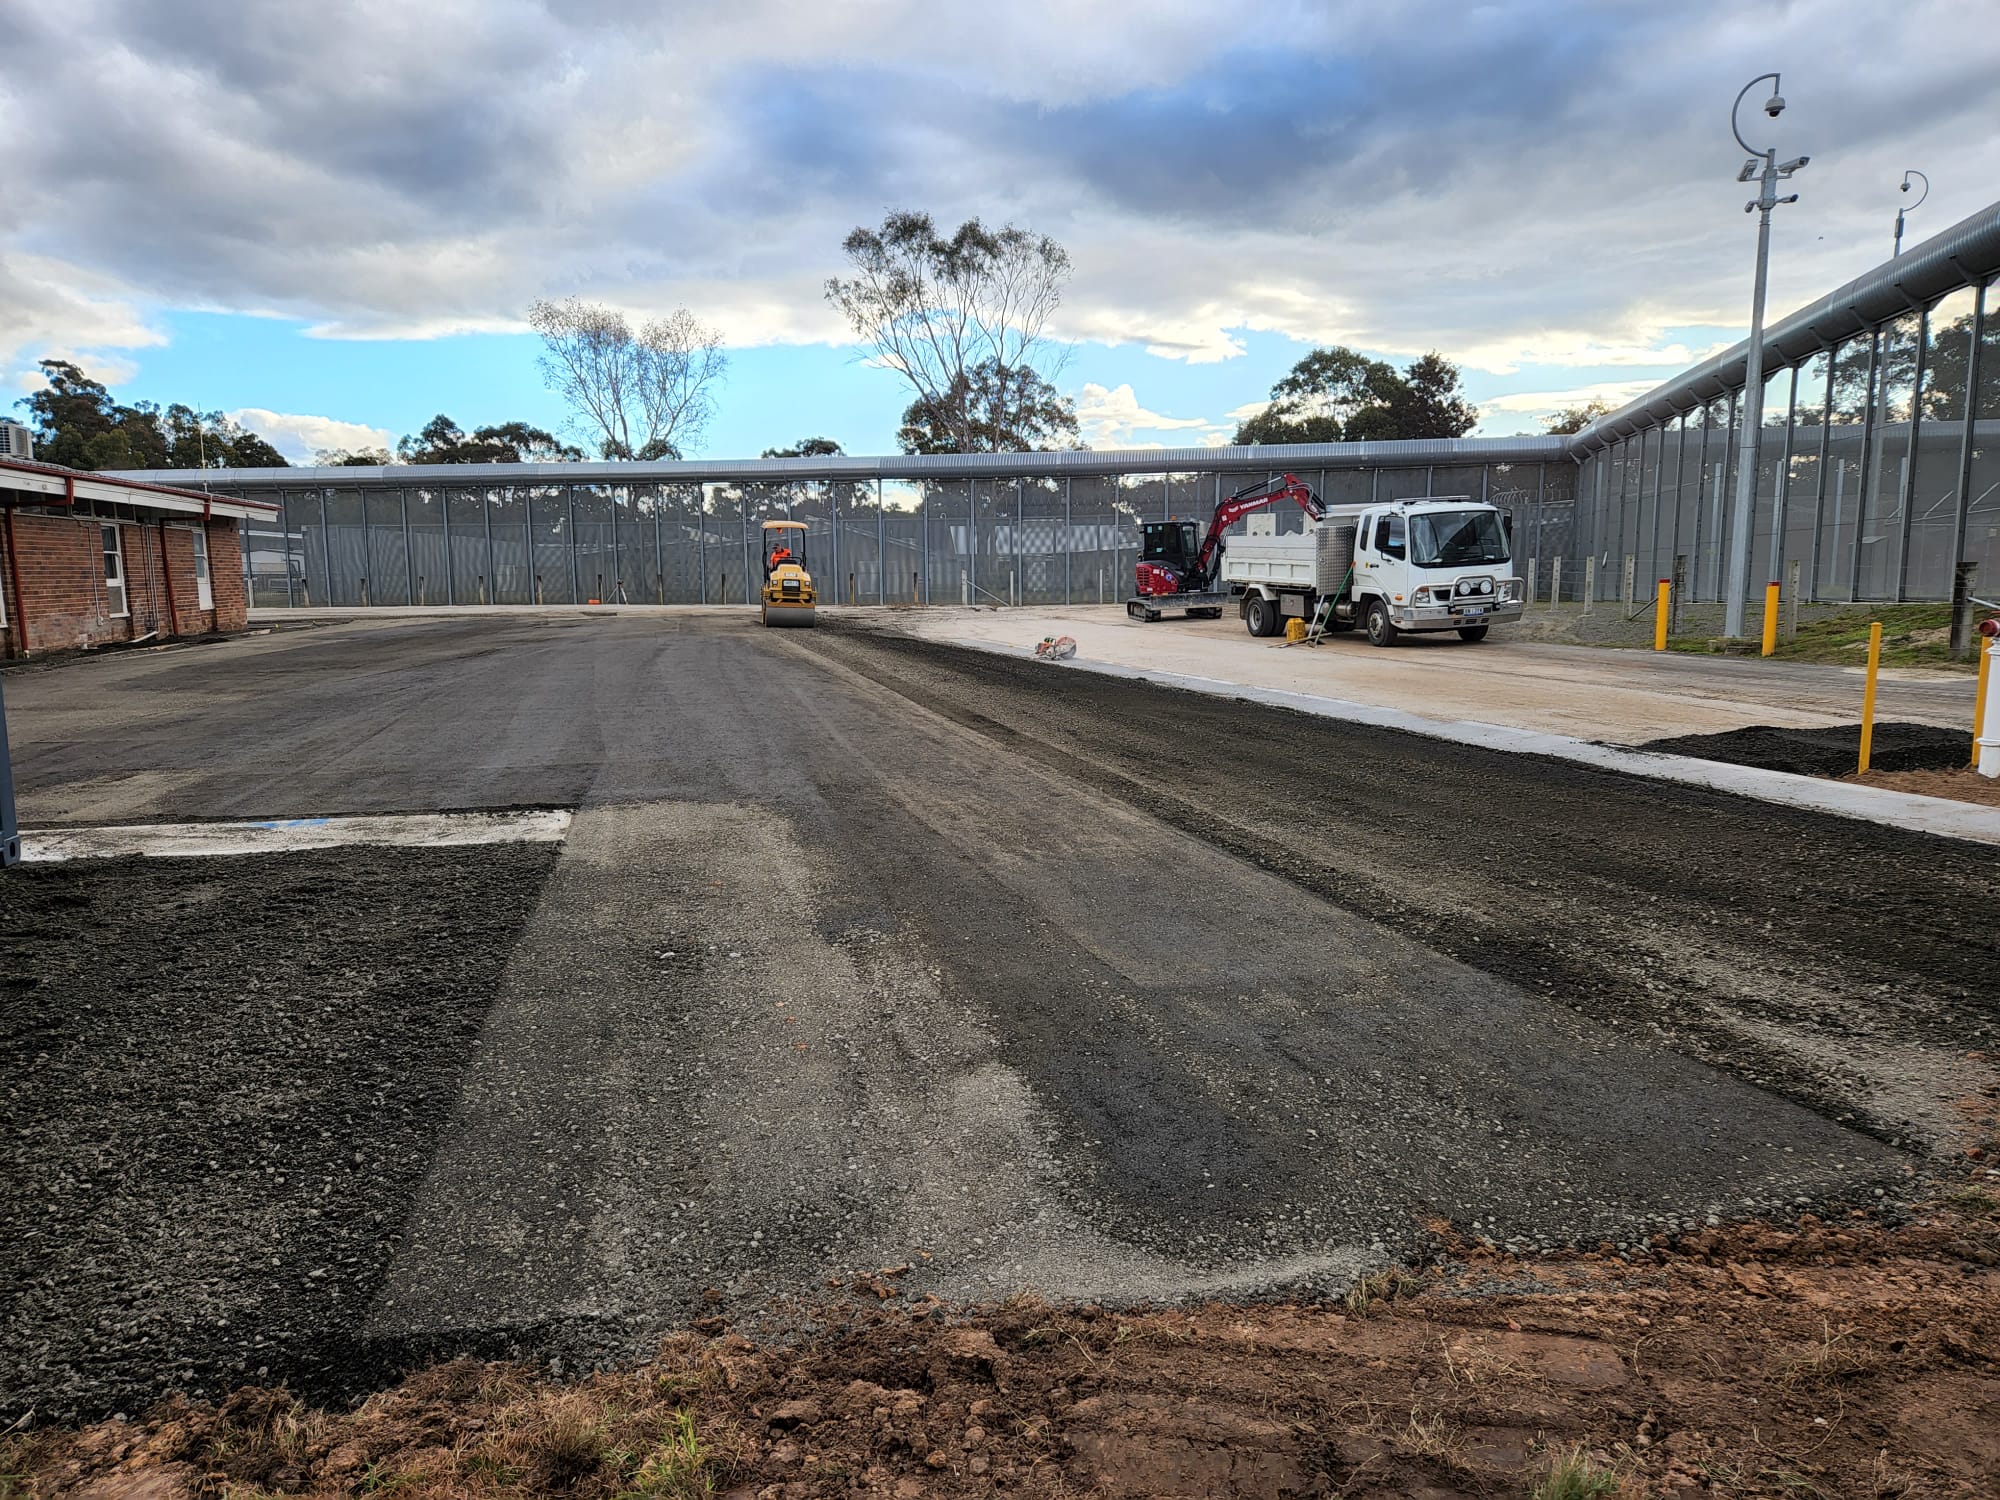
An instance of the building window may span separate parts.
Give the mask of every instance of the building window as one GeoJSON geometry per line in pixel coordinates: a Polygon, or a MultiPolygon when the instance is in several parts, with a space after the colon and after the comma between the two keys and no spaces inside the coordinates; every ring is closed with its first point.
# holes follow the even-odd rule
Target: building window
{"type": "Polygon", "coordinates": [[[103,559],[103,568],[108,614],[114,618],[129,616],[122,556],[120,528],[116,525],[105,525],[100,528],[103,559]]]}
{"type": "Polygon", "coordinates": [[[205,528],[197,527],[191,533],[193,545],[194,565],[199,609],[208,610],[213,609],[213,599],[207,538],[205,528]]]}

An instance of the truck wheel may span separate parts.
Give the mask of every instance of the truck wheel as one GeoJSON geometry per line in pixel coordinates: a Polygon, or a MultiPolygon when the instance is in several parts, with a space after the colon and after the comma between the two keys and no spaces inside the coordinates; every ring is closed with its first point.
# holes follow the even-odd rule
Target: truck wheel
{"type": "Polygon", "coordinates": [[[1371,644],[1381,648],[1395,645],[1399,633],[1390,618],[1386,603],[1379,597],[1370,600],[1367,606],[1365,618],[1366,631],[1371,644]]]}
{"type": "Polygon", "coordinates": [[[1246,608],[1246,620],[1249,632],[1254,637],[1268,637],[1276,633],[1281,627],[1277,602],[1256,595],[1248,601],[1246,608]]]}
{"type": "Polygon", "coordinates": [[[1476,643],[1484,640],[1487,636],[1490,626],[1482,624],[1477,626],[1461,627],[1456,631],[1462,641],[1469,643],[1476,643]]]}

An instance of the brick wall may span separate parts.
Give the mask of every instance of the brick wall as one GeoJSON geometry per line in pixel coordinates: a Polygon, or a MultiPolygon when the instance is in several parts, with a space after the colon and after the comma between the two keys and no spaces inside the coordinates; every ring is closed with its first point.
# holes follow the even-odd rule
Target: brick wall
{"type": "Polygon", "coordinates": [[[191,526],[201,524],[198,518],[170,521],[163,529],[157,521],[120,523],[128,613],[113,616],[104,578],[100,519],[9,511],[0,522],[0,584],[6,588],[6,652],[11,656],[128,640],[154,632],[166,636],[244,629],[247,621],[238,526],[231,520],[211,520],[207,526],[213,608],[199,607],[191,526]],[[6,556],[10,523],[14,555],[6,556]]]}

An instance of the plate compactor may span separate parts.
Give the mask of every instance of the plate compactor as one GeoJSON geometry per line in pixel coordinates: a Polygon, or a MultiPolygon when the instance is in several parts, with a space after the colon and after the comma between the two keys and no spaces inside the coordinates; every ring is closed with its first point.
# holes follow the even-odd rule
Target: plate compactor
{"type": "Polygon", "coordinates": [[[761,599],[764,626],[812,626],[816,616],[816,591],[806,567],[803,548],[806,523],[787,520],[775,520],[762,522],[764,562],[764,576],[761,599]]]}

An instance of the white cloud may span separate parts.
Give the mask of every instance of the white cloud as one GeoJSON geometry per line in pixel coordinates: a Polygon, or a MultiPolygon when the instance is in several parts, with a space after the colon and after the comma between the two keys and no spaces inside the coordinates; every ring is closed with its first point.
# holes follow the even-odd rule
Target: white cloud
{"type": "Polygon", "coordinates": [[[139,313],[133,292],[121,283],[70,262],[0,250],[0,369],[9,383],[23,389],[36,389],[44,382],[32,362],[40,358],[68,359],[94,378],[113,384],[131,377],[137,367],[131,359],[108,351],[160,346],[166,337],[139,313]]]}
{"type": "Polygon", "coordinates": [[[1710,353],[1700,341],[1745,321],[1753,230],[1720,118],[1751,54],[1788,59],[1781,147],[1815,156],[1777,227],[1771,306],[1778,316],[1886,256],[1900,170],[1920,160],[1939,187],[1912,232],[1934,232],[1986,202],[2000,130],[1990,94],[2000,35],[1967,0],[1913,0],[1897,14],[1903,31],[1944,45],[1885,49],[1861,0],[1747,9],[1698,0],[1665,11],[1554,0],[1545,8],[1282,0],[1024,0],[1005,6],[938,0],[734,0],[728,5],[445,0],[423,5],[251,6],[240,0],[75,0],[67,7],[13,7],[0,137],[36,143],[10,160],[0,252],[0,379],[50,347],[104,360],[161,343],[150,308],[196,308],[298,317],[320,338],[367,339],[515,329],[531,299],[574,293],[651,315],[685,303],[737,345],[846,340],[820,292],[845,232],[893,205],[1026,223],[1062,239],[1077,269],[1058,331],[1194,365],[1240,359],[1250,332],[1408,357],[1434,347],[1467,368],[1549,387],[1598,368],[1667,372],[1710,353]]]}
{"type": "Polygon", "coordinates": [[[1510,393],[1480,403],[1482,412],[1545,415],[1561,409],[1584,405],[1594,400],[1602,401],[1614,409],[1652,390],[1658,382],[1651,380],[1638,380],[1592,384],[1554,391],[1537,391],[1510,393]]]}
{"type": "Polygon", "coordinates": [[[315,415],[282,413],[260,408],[242,408],[227,415],[245,428],[262,436],[293,462],[309,462],[317,451],[325,449],[361,450],[393,448],[395,435],[382,428],[315,415]]]}
{"type": "Polygon", "coordinates": [[[1204,418],[1173,418],[1150,410],[1141,405],[1130,383],[1111,388],[1092,382],[1083,385],[1076,398],[1076,413],[1084,441],[1092,447],[1124,448],[1161,445],[1156,443],[1140,443],[1133,440],[1134,433],[1203,429],[1212,425],[1204,418]]]}

